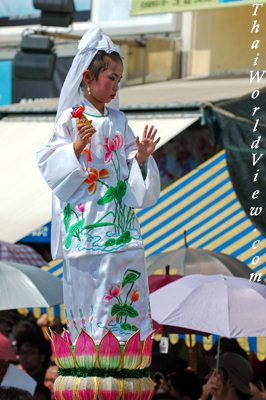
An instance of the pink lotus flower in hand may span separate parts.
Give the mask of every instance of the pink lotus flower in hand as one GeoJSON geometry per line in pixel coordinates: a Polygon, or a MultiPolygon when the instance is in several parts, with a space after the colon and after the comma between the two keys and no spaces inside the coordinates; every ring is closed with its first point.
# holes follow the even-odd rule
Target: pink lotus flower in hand
{"type": "Polygon", "coordinates": [[[108,162],[112,159],[113,152],[118,149],[120,149],[123,145],[123,138],[121,134],[116,134],[114,138],[109,140],[108,140],[107,136],[105,139],[104,148],[106,152],[104,161],[107,163],[108,162]]]}
{"type": "Polygon", "coordinates": [[[121,292],[121,285],[119,284],[116,284],[112,285],[110,289],[108,291],[109,294],[106,297],[105,295],[105,300],[109,301],[113,299],[113,297],[114,297],[118,296],[121,292]]]}

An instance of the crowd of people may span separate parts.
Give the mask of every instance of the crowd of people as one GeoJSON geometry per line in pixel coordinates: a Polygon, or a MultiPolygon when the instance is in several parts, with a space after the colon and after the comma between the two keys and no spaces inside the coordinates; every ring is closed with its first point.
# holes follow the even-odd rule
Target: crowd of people
{"type": "MultiPolygon", "coordinates": [[[[58,367],[53,362],[50,342],[45,336],[41,326],[32,316],[26,317],[21,315],[16,311],[0,311],[0,382],[5,382],[4,378],[7,373],[10,364],[15,365],[18,369],[23,371],[34,380],[35,384],[32,398],[30,394],[27,390],[23,390],[23,383],[18,385],[20,387],[5,387],[1,385],[0,390],[0,399],[18,399],[16,400],[33,398],[36,400],[54,400],[53,387],[53,383],[57,376],[58,367]]],[[[17,385],[15,378],[14,385],[17,385]]]]}
{"type": "MultiPolygon", "coordinates": [[[[258,381],[247,355],[234,340],[222,340],[218,372],[215,357],[205,356],[206,366],[208,371],[203,378],[199,371],[195,371],[187,365],[186,361],[178,357],[170,359],[164,354],[164,362],[156,363],[156,356],[151,367],[151,376],[154,381],[155,390],[152,400],[168,400],[172,399],[191,400],[266,400],[266,391],[262,382],[258,381]]],[[[35,380],[36,386],[32,394],[20,387],[13,387],[0,385],[0,400],[14,399],[19,400],[55,400],[53,389],[53,384],[58,374],[58,368],[53,361],[50,343],[43,328],[44,319],[36,320],[31,316],[22,316],[16,311],[0,311],[0,382],[4,381],[4,377],[10,364],[14,365],[35,380]]]]}

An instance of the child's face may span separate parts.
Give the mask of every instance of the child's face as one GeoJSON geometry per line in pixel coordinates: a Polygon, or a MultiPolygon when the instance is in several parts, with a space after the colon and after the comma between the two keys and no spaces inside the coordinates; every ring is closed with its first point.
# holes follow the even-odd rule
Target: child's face
{"type": "Polygon", "coordinates": [[[123,65],[121,61],[116,61],[110,60],[110,63],[108,69],[101,72],[100,73],[97,80],[93,80],[91,84],[91,91],[93,99],[97,102],[103,104],[108,103],[115,98],[116,94],[119,89],[119,83],[122,77],[123,69],[123,65]]]}

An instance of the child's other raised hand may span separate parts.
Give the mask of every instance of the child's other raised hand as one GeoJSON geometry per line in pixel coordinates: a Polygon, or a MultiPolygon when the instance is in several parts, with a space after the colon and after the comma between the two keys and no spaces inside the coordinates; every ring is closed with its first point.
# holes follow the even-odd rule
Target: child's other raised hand
{"type": "Polygon", "coordinates": [[[154,126],[148,127],[148,125],[146,125],[143,132],[142,138],[141,142],[138,135],[136,141],[137,148],[137,152],[135,157],[139,164],[141,164],[152,154],[155,149],[156,146],[160,139],[160,137],[156,138],[157,129],[154,129],[154,126]]]}
{"type": "Polygon", "coordinates": [[[86,146],[91,143],[91,140],[93,135],[96,131],[93,126],[84,124],[81,124],[77,126],[78,132],[78,137],[76,141],[74,143],[74,150],[77,157],[79,157],[86,146]]]}

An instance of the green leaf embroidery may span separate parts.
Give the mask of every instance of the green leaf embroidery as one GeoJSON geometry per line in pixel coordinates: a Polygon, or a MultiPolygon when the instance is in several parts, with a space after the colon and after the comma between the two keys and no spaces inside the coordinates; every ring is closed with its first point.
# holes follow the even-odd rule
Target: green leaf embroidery
{"type": "Polygon", "coordinates": [[[121,322],[123,323],[119,326],[126,331],[129,331],[136,332],[140,329],[135,325],[128,324],[125,322],[121,322]]]}
{"type": "Polygon", "coordinates": [[[105,193],[103,197],[100,198],[97,202],[98,205],[103,205],[110,202],[115,198],[116,192],[116,191],[114,187],[109,187],[105,193]]]}
{"type": "Polygon", "coordinates": [[[121,244],[128,243],[130,242],[132,238],[130,232],[128,231],[124,231],[126,232],[123,232],[121,236],[116,240],[116,244],[121,244]]]}
{"type": "Polygon", "coordinates": [[[120,327],[125,330],[130,331],[131,331],[135,332],[139,330],[139,328],[137,326],[126,323],[121,323],[120,327]]]}
{"type": "Polygon", "coordinates": [[[113,238],[108,240],[104,243],[104,247],[105,246],[107,247],[112,246],[116,244],[116,240],[113,238]]]}
{"type": "Polygon", "coordinates": [[[71,207],[69,203],[67,203],[67,205],[64,209],[64,224],[66,232],[68,232],[69,227],[71,219],[71,207]]]}
{"type": "Polygon", "coordinates": [[[131,330],[135,332],[139,330],[139,328],[137,326],[133,325],[131,325],[131,330]]]}
{"type": "Polygon", "coordinates": [[[121,323],[120,327],[125,330],[126,330],[130,331],[131,329],[131,324],[125,323],[121,323]]]}
{"type": "Polygon", "coordinates": [[[128,284],[130,284],[136,281],[141,275],[141,273],[137,271],[129,269],[125,272],[122,283],[122,288],[128,284]]]}
{"type": "Polygon", "coordinates": [[[83,226],[85,220],[83,219],[79,221],[70,226],[69,232],[65,239],[65,241],[64,243],[67,250],[70,247],[72,240],[73,235],[83,226]]]}
{"type": "Polygon", "coordinates": [[[137,311],[131,306],[126,304],[121,305],[119,304],[114,304],[111,310],[111,315],[114,316],[114,315],[127,316],[133,318],[137,317],[139,315],[137,311]]]}
{"type": "Polygon", "coordinates": [[[100,223],[90,224],[83,227],[82,230],[91,229],[97,228],[100,227],[108,226],[112,226],[114,225],[113,223],[103,222],[104,223],[100,223]]]}
{"type": "Polygon", "coordinates": [[[119,201],[125,196],[127,188],[126,183],[123,181],[119,181],[117,184],[117,185],[115,189],[115,198],[119,201]]]}

